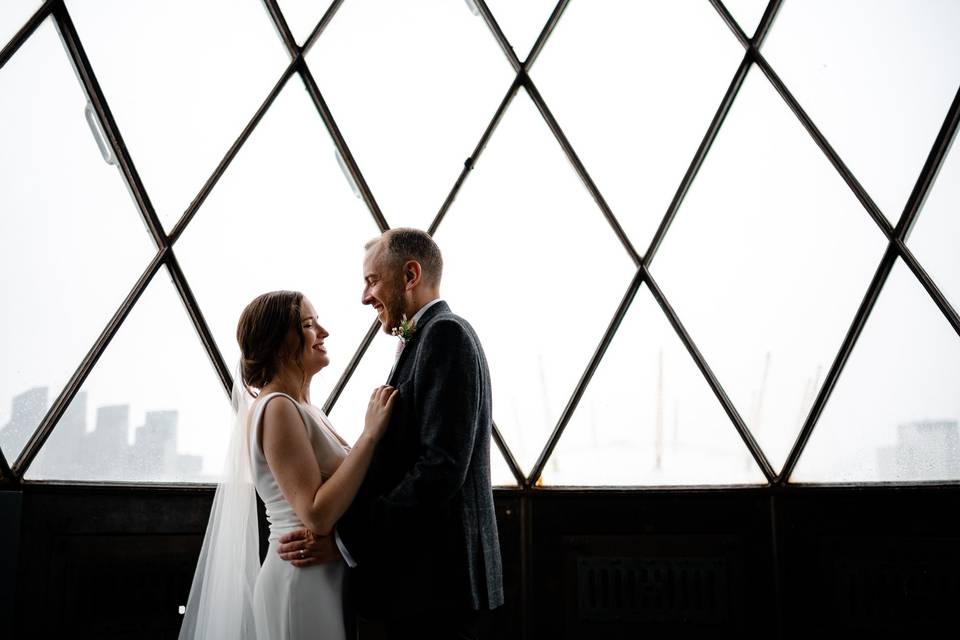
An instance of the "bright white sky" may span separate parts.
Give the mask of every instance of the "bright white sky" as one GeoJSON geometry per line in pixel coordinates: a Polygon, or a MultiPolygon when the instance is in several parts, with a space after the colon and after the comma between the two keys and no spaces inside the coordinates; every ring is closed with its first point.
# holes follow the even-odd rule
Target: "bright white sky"
{"type": "MultiPolygon", "coordinates": [[[[882,234],[763,75],[752,70],[651,268],[664,292],[776,469],[782,465],[886,246],[882,234]]],[[[532,467],[628,286],[634,267],[525,92],[520,90],[436,234],[447,261],[443,297],[478,330],[492,365],[496,421],[525,472],[532,467]]],[[[84,119],[85,98],[51,21],[46,22],[0,72],[0,261],[8,310],[0,320],[0,426],[9,420],[10,398],[34,386],[48,386],[52,401],[156,251],[116,168],[105,164],[84,119]]],[[[743,49],[708,2],[572,2],[530,75],[639,252],[645,250],[743,56],[743,49]]],[[[337,164],[332,142],[297,76],[292,77],[174,249],[228,364],[236,363],[235,323],[245,302],[272,288],[302,289],[326,324],[333,363],[314,383],[313,401],[321,406],[374,318],[360,301],[362,244],[378,232],[364,204],[353,195],[337,164]]],[[[483,22],[459,2],[346,1],[309,54],[307,62],[390,225],[429,226],[514,77],[512,70],[483,22]]],[[[161,222],[170,230],[286,67],[289,59],[260,1],[177,2],[68,0],[67,6],[161,222]]],[[[960,5],[950,0],[863,2],[785,2],[762,52],[890,220],[895,224],[960,82],[960,5]]],[[[719,404],[646,287],[641,289],[544,474],[545,484],[727,484],[764,480],[719,404]]],[[[960,420],[960,341],[908,270],[898,263],[795,474],[800,481],[939,479],[936,468],[881,469],[878,452],[897,443],[897,426],[919,420],[960,420]]],[[[226,398],[165,271],[159,272],[86,383],[91,430],[98,405],[130,403],[132,432],[149,409],[179,409],[179,450],[205,456],[205,472],[218,471],[229,424],[226,398]]],[[[960,157],[949,156],[908,243],[948,297],[960,304],[960,157]]],[[[394,344],[382,334],[374,342],[330,417],[348,439],[358,435],[368,390],[386,379],[394,344]]],[[[554,3],[487,3],[522,59],[533,44],[554,3]]],[[[329,3],[281,2],[297,39],[304,39],[329,3]]],[[[0,42],[5,42],[40,3],[0,2],[0,42]]],[[[750,34],[763,11],[764,2],[732,1],[729,8],[750,34]]],[[[510,473],[494,451],[495,481],[510,482],[510,473]]]]}

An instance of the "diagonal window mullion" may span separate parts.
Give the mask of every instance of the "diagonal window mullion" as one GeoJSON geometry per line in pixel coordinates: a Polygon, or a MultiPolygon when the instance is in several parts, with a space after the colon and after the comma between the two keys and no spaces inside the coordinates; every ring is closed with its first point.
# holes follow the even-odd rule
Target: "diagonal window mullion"
{"type": "Polygon", "coordinates": [[[632,260],[634,264],[639,266],[643,260],[638,253],[600,191],[556,120],[531,79],[522,69],[519,73],[525,88],[576,172],[599,207],[602,213],[632,260]]]}
{"type": "Polygon", "coordinates": [[[570,0],[559,0],[552,13],[524,61],[523,65],[528,73],[539,56],[549,37],[552,34],[564,12],[569,4],[570,0]]]}
{"type": "MultiPolygon", "coordinates": [[[[265,5],[283,41],[289,52],[308,93],[334,142],[336,148],[358,188],[365,203],[379,228],[384,232],[389,226],[355,160],[333,117],[305,60],[305,47],[302,51],[296,44],[276,0],[264,0],[265,5]]],[[[315,29],[317,35],[333,16],[339,5],[331,6],[315,29]]]]}
{"type": "Polygon", "coordinates": [[[36,10],[36,11],[3,48],[0,52],[0,69],[2,69],[5,65],[26,41],[51,13],[53,2],[52,0],[48,0],[36,10]]]}
{"type": "Polygon", "coordinates": [[[889,240],[887,249],[829,372],[780,474],[778,484],[785,484],[794,470],[799,459],[857,341],[888,277],[898,257],[902,257],[911,267],[929,294],[955,330],[960,329],[960,322],[955,311],[929,278],[920,277],[920,273],[926,274],[905,245],[905,240],[921,209],[927,194],[932,186],[960,126],[960,88],[958,91],[901,215],[895,231],[888,235],[889,240]]]}
{"type": "Polygon", "coordinates": [[[648,269],[662,243],[685,198],[720,130],[748,74],[752,61],[751,56],[747,53],[736,72],[706,133],[665,214],[644,255],[644,262],[648,269]]]}
{"type": "Polygon", "coordinates": [[[494,115],[471,154],[464,162],[464,166],[454,185],[428,229],[430,235],[434,234],[454,201],[460,189],[479,158],[496,128],[520,87],[521,83],[519,75],[513,82],[498,107],[494,115]]]}
{"type": "Polygon", "coordinates": [[[892,232],[891,226],[875,202],[819,129],[756,47],[750,46],[749,50],[754,57],[757,65],[799,120],[826,156],[885,235],[890,236],[892,232]]]}
{"type": "Polygon", "coordinates": [[[480,13],[495,39],[503,51],[514,71],[519,72],[523,67],[515,51],[492,14],[492,13],[484,0],[473,0],[480,13]]]}
{"type": "Polygon", "coordinates": [[[637,269],[602,337],[576,387],[529,475],[526,480],[526,485],[535,486],[578,405],[589,383],[627,313],[642,283],[643,277],[642,269],[637,269]]]}
{"type": "Polygon", "coordinates": [[[371,325],[341,376],[331,391],[324,405],[323,410],[325,414],[329,414],[335,405],[345,387],[354,373],[359,363],[381,327],[379,319],[375,319],[371,325]]]}
{"type": "MultiPolygon", "coordinates": [[[[751,40],[742,29],[736,20],[725,6],[721,0],[709,0],[710,3],[718,13],[741,44],[748,49],[751,45],[751,40]]],[[[768,4],[767,10],[770,10],[770,5],[768,4]]]]}
{"type": "Polygon", "coordinates": [[[381,232],[390,228],[386,220],[356,161],[336,123],[330,110],[324,99],[312,74],[307,66],[304,58],[300,55],[298,70],[310,96],[348,170],[355,182],[362,197],[381,232]]]}
{"type": "Polygon", "coordinates": [[[306,40],[302,48],[303,55],[306,55],[325,29],[342,4],[344,0],[334,0],[327,10],[324,15],[309,35],[306,40]]]}
{"type": "Polygon", "coordinates": [[[12,466],[12,473],[15,478],[22,479],[24,475],[77,393],[129,314],[167,258],[170,251],[169,246],[160,249],[148,265],[94,343],[43,418],[35,431],[12,466]]]}
{"type": "Polygon", "coordinates": [[[277,0],[263,0],[265,8],[269,14],[280,37],[291,56],[295,58],[301,51],[278,4],[277,0]]]}
{"type": "Polygon", "coordinates": [[[126,146],[85,51],[80,40],[74,24],[62,0],[58,0],[52,10],[60,33],[73,65],[102,126],[106,139],[112,150],[125,180],[148,229],[159,249],[169,247],[169,242],[126,146]]]}
{"type": "Polygon", "coordinates": [[[691,356],[702,373],[753,457],[770,484],[776,483],[778,476],[754,437],[698,348],[648,270],[642,264],[641,269],[648,287],[691,356]]]}
{"type": "Polygon", "coordinates": [[[770,0],[758,25],[755,33],[751,40],[754,47],[759,49],[766,38],[778,13],[783,0],[770,0]]]}
{"type": "Polygon", "coordinates": [[[231,397],[233,382],[232,376],[193,293],[174,253],[172,247],[168,253],[166,262],[171,278],[205,350],[218,375],[228,398],[231,397]]]}
{"type": "Polygon", "coordinates": [[[14,476],[6,459],[1,449],[0,452],[0,482],[8,480],[15,480],[14,476]]]}
{"type": "MultiPolygon", "coordinates": [[[[53,10],[62,38],[85,91],[103,126],[104,132],[118,162],[123,176],[150,233],[159,249],[156,260],[167,264],[176,289],[213,366],[229,394],[232,381],[206,322],[172,251],[170,238],[165,233],[127,148],[72,21],[64,3],[59,0],[53,10]]],[[[68,403],[80,387],[71,388],[70,384],[48,413],[28,447],[36,445],[18,459],[14,471],[21,477],[67,406],[57,406],[65,395],[69,396],[68,403]]],[[[119,326],[110,324],[110,340],[119,326]]],[[[88,369],[81,373],[84,380],[89,373],[88,369]]],[[[102,352],[102,347],[93,360],[94,363],[102,352]]],[[[143,290],[136,292],[134,303],[143,290]]],[[[92,352],[100,346],[99,340],[92,352]]],[[[130,311],[126,308],[123,317],[130,311]]]]}
{"type": "Polygon", "coordinates": [[[187,209],[171,230],[169,236],[171,245],[175,244],[232,162],[246,141],[250,136],[276,98],[296,71],[296,63],[292,61],[274,86],[250,121],[245,127],[187,209]]]}
{"type": "MultiPolygon", "coordinates": [[[[892,228],[875,202],[837,153],[829,142],[760,52],[759,48],[762,38],[754,42],[747,37],[720,0],[710,0],[711,4],[730,28],[774,88],[814,140],[817,145],[835,168],[876,223],[888,238],[891,236],[892,228]]],[[[758,27],[759,34],[764,37],[775,16],[771,12],[772,7],[768,4],[768,9],[765,13],[762,33],[758,27]]]]}
{"type": "Polygon", "coordinates": [[[497,447],[500,451],[512,474],[520,487],[528,487],[527,481],[514,456],[503,437],[495,421],[492,423],[492,437],[497,447]]]}

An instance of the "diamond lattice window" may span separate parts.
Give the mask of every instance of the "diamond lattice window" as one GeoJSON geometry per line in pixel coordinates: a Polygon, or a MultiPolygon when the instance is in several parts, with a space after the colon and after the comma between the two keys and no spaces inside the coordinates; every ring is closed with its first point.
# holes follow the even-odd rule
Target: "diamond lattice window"
{"type": "Polygon", "coordinates": [[[494,481],[511,486],[656,486],[960,480],[960,152],[951,148],[960,120],[960,4],[946,1],[829,2],[561,0],[398,3],[392,0],[106,2],[17,0],[0,6],[0,250],[5,308],[0,321],[0,479],[7,481],[208,482],[215,480],[226,440],[236,318],[246,302],[265,290],[294,287],[310,296],[328,330],[333,364],[315,379],[312,395],[348,439],[359,434],[367,389],[385,380],[395,348],[360,302],[362,244],[385,228],[412,225],[431,230],[446,255],[445,298],[481,333],[494,383],[494,481]]]}

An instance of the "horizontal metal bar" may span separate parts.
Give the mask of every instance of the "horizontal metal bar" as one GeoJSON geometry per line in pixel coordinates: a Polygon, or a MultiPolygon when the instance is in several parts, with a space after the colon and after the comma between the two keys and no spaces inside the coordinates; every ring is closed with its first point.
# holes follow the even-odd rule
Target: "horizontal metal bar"
{"type": "Polygon", "coordinates": [[[559,0],[552,13],[526,58],[523,65],[527,72],[529,72],[542,51],[549,37],[551,36],[564,12],[569,4],[570,0],[559,0]]]}
{"type": "Polygon", "coordinates": [[[199,305],[192,291],[175,255],[171,249],[166,262],[173,283],[190,318],[205,350],[218,375],[228,398],[231,398],[233,380],[229,367],[227,366],[208,325],[200,310],[199,305]]]}
{"type": "Polygon", "coordinates": [[[327,10],[324,15],[309,35],[304,44],[302,49],[304,56],[311,49],[313,45],[326,28],[342,4],[344,0],[334,0],[327,10]]]}
{"type": "Polygon", "coordinates": [[[548,461],[565,430],[577,407],[588,385],[632,304],[643,278],[642,269],[638,269],[628,286],[612,319],[608,325],[600,341],[561,415],[553,431],[526,481],[530,486],[536,486],[548,461]]]}
{"type": "Polygon", "coordinates": [[[777,479],[776,473],[749,429],[694,342],[648,270],[643,266],[643,275],[645,281],[673,327],[716,396],[769,483],[774,484],[777,479]]]}
{"type": "Polygon", "coordinates": [[[359,346],[338,381],[335,385],[325,403],[323,409],[324,413],[329,414],[335,405],[343,390],[355,371],[359,363],[381,326],[379,320],[374,320],[361,342],[359,346]]]}
{"type": "Polygon", "coordinates": [[[110,343],[136,303],[166,259],[169,248],[161,248],[154,257],[109,321],[64,388],[48,410],[44,417],[12,467],[12,472],[16,478],[21,479],[44,444],[92,370],[110,343]]]}
{"type": "Polygon", "coordinates": [[[14,35],[8,43],[0,51],[0,71],[5,65],[26,41],[52,12],[52,2],[48,1],[41,5],[28,20],[14,35]]]}
{"type": "Polygon", "coordinates": [[[250,136],[276,98],[285,86],[290,77],[296,72],[296,62],[291,62],[252,118],[229,149],[212,174],[208,179],[171,231],[169,235],[170,243],[175,244],[199,209],[232,162],[245,142],[250,136]]]}

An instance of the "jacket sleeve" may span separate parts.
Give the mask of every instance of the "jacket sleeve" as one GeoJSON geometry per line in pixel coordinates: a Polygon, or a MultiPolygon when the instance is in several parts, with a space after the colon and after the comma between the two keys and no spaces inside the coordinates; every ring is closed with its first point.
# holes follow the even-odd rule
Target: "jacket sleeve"
{"type": "Polygon", "coordinates": [[[464,484],[477,434],[481,399],[480,361],[478,349],[467,329],[454,319],[442,319],[433,323],[424,335],[414,374],[420,424],[420,445],[416,461],[397,486],[373,502],[371,513],[375,530],[390,530],[416,523],[420,515],[442,506],[451,500],[464,484]]]}

